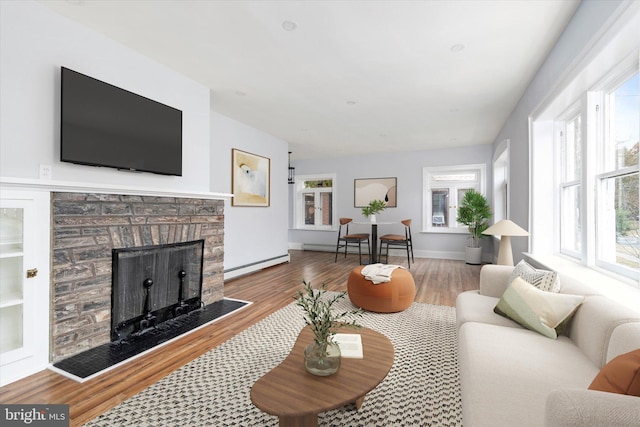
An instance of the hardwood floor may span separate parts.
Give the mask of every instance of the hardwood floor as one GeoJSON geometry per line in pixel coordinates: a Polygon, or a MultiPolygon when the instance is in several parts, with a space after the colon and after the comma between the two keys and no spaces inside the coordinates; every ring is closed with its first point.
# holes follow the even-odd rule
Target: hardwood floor
{"type": "MultiPolygon", "coordinates": [[[[0,402],[4,404],[24,403],[29,404],[47,404],[62,403],[70,405],[71,426],[80,426],[159,380],[176,369],[201,355],[272,313],[293,301],[296,291],[302,288],[302,279],[309,281],[317,288],[325,284],[328,290],[345,291],[348,274],[357,264],[357,255],[340,256],[334,264],[334,253],[302,251],[291,251],[291,262],[270,268],[225,282],[224,297],[253,301],[251,306],[134,360],[115,370],[83,383],[79,383],[47,370],[0,388],[0,402]]],[[[453,306],[458,293],[478,288],[480,267],[466,264],[462,261],[417,258],[410,270],[414,277],[417,289],[416,302],[453,306]]],[[[402,257],[390,257],[388,262],[406,266],[406,260],[402,257]]]]}

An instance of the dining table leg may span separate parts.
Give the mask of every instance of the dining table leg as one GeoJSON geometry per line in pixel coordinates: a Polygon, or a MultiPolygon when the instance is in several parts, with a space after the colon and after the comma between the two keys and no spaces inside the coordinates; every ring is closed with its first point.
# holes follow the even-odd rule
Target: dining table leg
{"type": "Polygon", "coordinates": [[[377,224],[372,222],[371,227],[371,235],[372,239],[370,247],[370,264],[374,264],[378,262],[377,246],[377,224]]]}

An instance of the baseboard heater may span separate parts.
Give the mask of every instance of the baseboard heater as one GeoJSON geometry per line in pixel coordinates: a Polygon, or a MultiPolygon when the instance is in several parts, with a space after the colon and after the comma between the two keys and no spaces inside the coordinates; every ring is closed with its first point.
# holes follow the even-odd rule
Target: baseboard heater
{"type": "Polygon", "coordinates": [[[288,262],[290,262],[290,254],[286,254],[267,259],[239,266],[224,270],[224,280],[230,279],[255,272],[272,266],[288,262]]]}

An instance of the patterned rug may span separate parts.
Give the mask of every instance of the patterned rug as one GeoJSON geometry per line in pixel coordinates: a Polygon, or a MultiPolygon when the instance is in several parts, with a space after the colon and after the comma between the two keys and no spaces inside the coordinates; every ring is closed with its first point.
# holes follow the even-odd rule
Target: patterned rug
{"type": "MultiPolygon", "coordinates": [[[[136,426],[140,427],[189,426],[278,426],[278,418],[262,412],[250,403],[250,387],[262,376],[281,362],[288,354],[304,324],[301,309],[292,303],[186,365],[104,414],[89,422],[86,426],[136,426]]],[[[352,405],[319,414],[319,426],[379,427],[396,426],[461,426],[461,402],[457,358],[455,312],[454,308],[420,303],[414,303],[411,307],[400,313],[388,314],[366,313],[358,323],[387,335],[395,347],[395,359],[390,374],[368,395],[359,411],[352,405]]],[[[346,297],[336,305],[336,310],[354,309],[352,303],[346,297]]]]}

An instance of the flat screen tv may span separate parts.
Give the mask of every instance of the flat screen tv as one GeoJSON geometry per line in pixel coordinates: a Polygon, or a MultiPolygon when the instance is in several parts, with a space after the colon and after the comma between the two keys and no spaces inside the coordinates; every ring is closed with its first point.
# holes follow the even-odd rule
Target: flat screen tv
{"type": "Polygon", "coordinates": [[[124,170],[148,172],[166,175],[182,176],[182,112],[176,109],[66,68],[61,68],[61,161],[86,165],[110,167],[124,170]]]}

